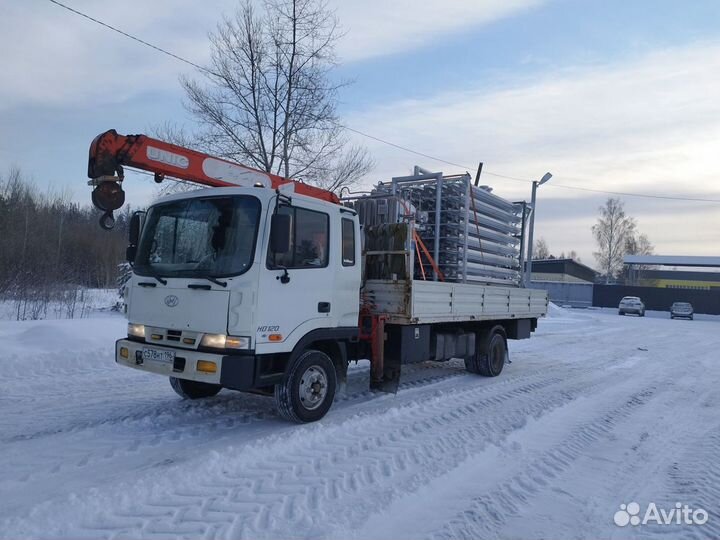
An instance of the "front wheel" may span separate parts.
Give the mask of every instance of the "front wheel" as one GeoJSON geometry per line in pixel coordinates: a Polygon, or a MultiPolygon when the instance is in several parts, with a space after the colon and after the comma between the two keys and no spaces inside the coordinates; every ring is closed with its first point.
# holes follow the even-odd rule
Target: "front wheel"
{"type": "Polygon", "coordinates": [[[275,399],[278,411],[283,418],[298,423],[305,423],[319,420],[327,413],[333,402],[337,383],[337,377],[334,364],[328,355],[318,350],[308,350],[299,355],[289,369],[284,378],[282,383],[275,386],[275,399]]]}
{"type": "Polygon", "coordinates": [[[219,385],[182,379],[174,377],[169,377],[171,387],[177,394],[185,399],[200,399],[214,396],[219,393],[222,388],[223,387],[219,385]]]}
{"type": "Polygon", "coordinates": [[[465,359],[465,364],[467,371],[485,376],[492,377],[500,375],[507,360],[508,356],[507,344],[502,326],[496,326],[488,332],[482,332],[478,333],[477,338],[476,353],[472,356],[465,359]]]}

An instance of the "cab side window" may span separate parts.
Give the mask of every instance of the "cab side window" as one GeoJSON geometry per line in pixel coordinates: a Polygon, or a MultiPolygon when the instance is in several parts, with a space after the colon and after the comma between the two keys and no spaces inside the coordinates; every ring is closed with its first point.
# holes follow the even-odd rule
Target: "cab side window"
{"type": "Polygon", "coordinates": [[[291,216],[291,237],[290,248],[287,253],[279,254],[268,251],[268,268],[284,267],[289,269],[312,268],[320,268],[328,266],[329,230],[329,215],[324,213],[297,207],[282,206],[277,211],[291,216]]]}
{"type": "Polygon", "coordinates": [[[341,222],[342,224],[342,266],[355,266],[355,230],[353,221],[344,217],[341,222]]]}

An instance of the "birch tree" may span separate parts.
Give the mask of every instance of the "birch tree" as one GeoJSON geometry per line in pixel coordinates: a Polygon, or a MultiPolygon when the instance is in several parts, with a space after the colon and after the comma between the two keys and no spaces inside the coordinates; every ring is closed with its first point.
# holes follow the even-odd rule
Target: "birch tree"
{"type": "Polygon", "coordinates": [[[544,238],[540,237],[535,243],[533,251],[533,259],[544,260],[542,259],[547,259],[550,257],[550,253],[548,245],[544,238]]]}
{"type": "Polygon", "coordinates": [[[621,272],[623,267],[623,259],[629,239],[634,237],[636,226],[635,220],[626,214],[623,202],[618,198],[608,198],[604,206],[599,208],[600,216],[597,222],[592,228],[593,235],[599,248],[594,254],[607,283],[621,272]]]}

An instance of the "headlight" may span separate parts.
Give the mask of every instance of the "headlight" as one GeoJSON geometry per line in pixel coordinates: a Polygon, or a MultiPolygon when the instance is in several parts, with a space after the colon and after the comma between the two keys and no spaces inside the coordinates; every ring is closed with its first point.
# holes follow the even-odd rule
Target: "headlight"
{"type": "Polygon", "coordinates": [[[200,345],[203,347],[207,347],[217,349],[250,349],[250,337],[242,337],[228,336],[224,334],[205,334],[202,339],[200,345]]]}
{"type": "Polygon", "coordinates": [[[140,338],[145,338],[145,328],[143,324],[128,323],[128,336],[140,338]]]}

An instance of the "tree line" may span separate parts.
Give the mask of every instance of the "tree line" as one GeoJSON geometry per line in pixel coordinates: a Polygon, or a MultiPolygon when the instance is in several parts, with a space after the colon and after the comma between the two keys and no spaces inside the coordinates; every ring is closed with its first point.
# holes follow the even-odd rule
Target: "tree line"
{"type": "Polygon", "coordinates": [[[87,288],[115,288],[118,271],[118,263],[123,260],[127,240],[127,227],[130,211],[127,207],[116,216],[116,228],[111,231],[103,231],[98,225],[98,211],[88,205],[84,206],[71,201],[67,193],[42,192],[16,167],[0,174],[0,300],[14,302],[15,316],[18,320],[44,318],[50,305],[60,303],[65,309],[63,316],[75,317],[75,310],[84,299],[82,291],[87,288]]]}

